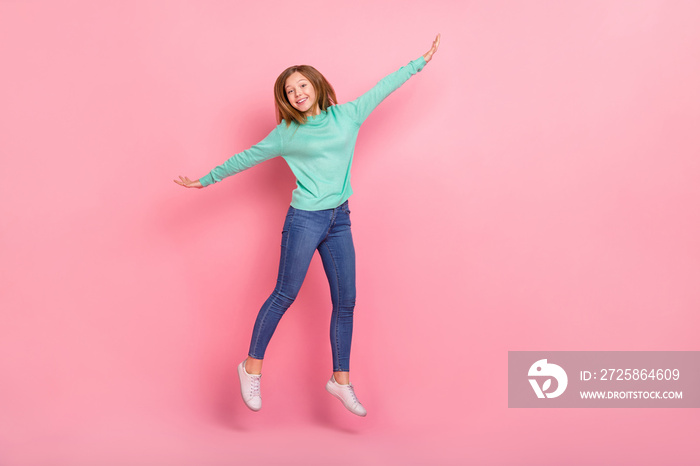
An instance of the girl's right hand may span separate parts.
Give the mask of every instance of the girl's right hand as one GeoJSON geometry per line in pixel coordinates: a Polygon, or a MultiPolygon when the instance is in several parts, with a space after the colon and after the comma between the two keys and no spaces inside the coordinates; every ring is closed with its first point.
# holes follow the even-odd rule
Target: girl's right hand
{"type": "Polygon", "coordinates": [[[179,176],[180,180],[174,180],[174,182],[182,186],[189,188],[203,188],[202,184],[200,183],[198,179],[193,181],[194,180],[191,180],[187,177],[179,176]]]}

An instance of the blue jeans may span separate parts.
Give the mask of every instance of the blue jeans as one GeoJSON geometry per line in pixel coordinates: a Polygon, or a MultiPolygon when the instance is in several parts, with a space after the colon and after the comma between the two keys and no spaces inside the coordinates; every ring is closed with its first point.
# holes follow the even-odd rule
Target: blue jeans
{"type": "Polygon", "coordinates": [[[349,361],[353,324],[353,316],[356,294],[355,269],[355,254],[351,231],[350,212],[347,201],[337,208],[318,211],[301,210],[290,206],[283,227],[279,270],[275,289],[260,309],[254,327],[249,352],[250,358],[263,359],[266,348],[282,316],[294,301],[300,289],[315,251],[318,250],[329,282],[333,307],[331,316],[330,335],[334,371],[349,371],[349,361]]]}

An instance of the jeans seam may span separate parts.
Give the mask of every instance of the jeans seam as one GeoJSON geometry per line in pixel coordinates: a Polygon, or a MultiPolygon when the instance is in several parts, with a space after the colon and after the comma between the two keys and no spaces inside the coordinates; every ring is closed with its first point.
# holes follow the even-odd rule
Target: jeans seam
{"type": "MultiPolygon", "coordinates": [[[[340,313],[340,303],[342,302],[341,295],[340,278],[336,261],[331,248],[325,242],[321,244],[327,249],[333,265],[333,267],[336,278],[336,282],[338,291],[337,296],[337,303],[333,303],[333,311],[336,315],[335,316],[334,336],[335,344],[335,358],[338,363],[338,371],[341,371],[340,364],[340,347],[338,335],[338,321],[340,313]]],[[[334,372],[336,369],[334,366],[334,372]]]]}
{"type": "Polygon", "coordinates": [[[332,213],[331,212],[331,217],[328,228],[325,235],[319,244],[324,244],[330,234],[332,229],[333,229],[336,218],[336,213],[334,209],[332,213]]]}

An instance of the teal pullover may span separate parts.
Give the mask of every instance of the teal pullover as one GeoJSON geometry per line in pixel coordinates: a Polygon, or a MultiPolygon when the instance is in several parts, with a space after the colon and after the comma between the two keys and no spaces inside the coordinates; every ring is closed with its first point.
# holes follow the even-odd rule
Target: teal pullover
{"type": "Polygon", "coordinates": [[[330,106],[318,115],[309,117],[302,126],[293,121],[288,128],[284,120],[271,131],[262,141],[248,149],[233,156],[199,180],[202,186],[207,186],[276,156],[283,156],[296,178],[297,186],[292,195],[291,205],[297,209],[314,211],[336,208],[347,200],[352,193],[350,174],[356,140],[361,125],[373,110],[389,95],[425,66],[425,59],[421,56],[382,79],[370,90],[358,98],[348,103],[330,106]]]}

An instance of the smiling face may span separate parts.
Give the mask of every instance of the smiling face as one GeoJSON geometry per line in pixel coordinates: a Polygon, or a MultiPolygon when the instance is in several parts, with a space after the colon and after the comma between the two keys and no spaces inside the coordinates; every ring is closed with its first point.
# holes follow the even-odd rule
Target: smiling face
{"type": "Polygon", "coordinates": [[[285,82],[285,91],[287,99],[291,106],[307,116],[320,114],[320,110],[318,105],[316,93],[312,84],[304,75],[297,71],[290,75],[285,82]]]}
{"type": "Polygon", "coordinates": [[[337,101],[334,89],[322,74],[311,65],[296,65],[287,68],[276,78],[273,91],[278,124],[285,120],[287,127],[294,122],[300,125],[306,124],[308,116],[318,116],[327,110],[330,106],[335,105],[337,101]]]}

